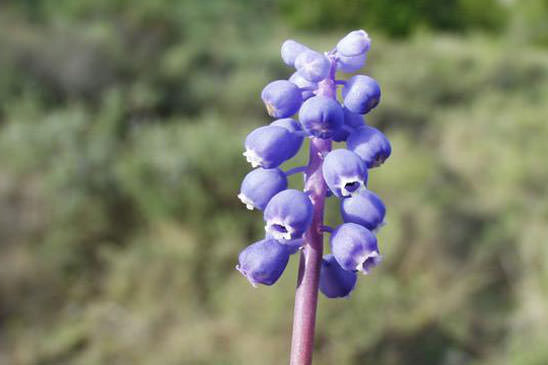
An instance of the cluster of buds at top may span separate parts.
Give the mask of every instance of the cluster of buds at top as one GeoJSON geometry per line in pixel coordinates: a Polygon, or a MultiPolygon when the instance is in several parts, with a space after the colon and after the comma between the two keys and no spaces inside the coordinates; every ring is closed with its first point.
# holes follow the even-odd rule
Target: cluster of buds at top
{"type": "Polygon", "coordinates": [[[364,115],[377,106],[381,96],[380,87],[374,79],[365,75],[355,75],[346,80],[335,80],[336,72],[355,72],[364,66],[371,43],[368,35],[363,29],[348,33],[331,52],[320,53],[292,40],[285,41],[281,48],[281,57],[286,64],[297,69],[288,79],[273,81],[263,89],[261,96],[269,115],[276,119],[269,125],[257,128],[246,137],[244,156],[255,169],[245,176],[238,196],[248,209],[264,210],[265,238],[245,248],[239,256],[237,268],[254,286],[258,284],[271,285],[281,276],[291,255],[304,245],[303,235],[310,227],[315,209],[307,192],[288,188],[288,174],[305,171],[305,167],[284,172],[279,166],[297,154],[303,143],[304,137],[323,139],[346,143],[346,147],[324,152],[321,170],[329,194],[339,199],[343,223],[334,229],[324,226],[323,230],[331,233],[330,242],[331,253],[324,256],[321,268],[319,285],[321,292],[329,298],[347,297],[354,288],[358,272],[367,274],[382,261],[377,244],[376,232],[384,224],[385,206],[376,194],[367,189],[369,170],[382,164],[391,154],[391,144],[382,132],[366,124],[364,115]],[[342,103],[337,100],[337,86],[342,86],[342,103]],[[298,112],[298,119],[291,118],[298,112]]]}

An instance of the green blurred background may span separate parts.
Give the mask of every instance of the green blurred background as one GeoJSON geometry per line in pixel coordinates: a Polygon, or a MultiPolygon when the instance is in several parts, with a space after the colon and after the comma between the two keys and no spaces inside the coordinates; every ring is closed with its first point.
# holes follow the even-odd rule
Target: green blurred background
{"type": "MultiPolygon", "coordinates": [[[[239,250],[263,236],[261,213],[247,211],[236,197],[241,179],[250,168],[241,155],[244,136],[252,129],[269,121],[258,94],[269,80],[288,77],[291,72],[278,57],[282,40],[292,38],[324,51],[351,30],[363,28],[374,38],[365,72],[378,79],[383,89],[382,103],[370,114],[369,122],[386,132],[393,144],[393,154],[383,167],[371,172],[371,186],[388,204],[388,224],[378,236],[385,261],[372,276],[363,277],[350,300],[320,300],[315,364],[548,364],[548,313],[548,0],[391,0],[206,0],[82,0],[78,1],[0,0],[0,364],[278,364],[287,363],[297,260],[293,257],[283,278],[273,287],[253,289],[234,269],[239,250]]],[[[335,225],[338,219],[335,201],[329,203],[327,220],[335,225]]],[[[293,164],[306,162],[305,152],[293,164]]]]}

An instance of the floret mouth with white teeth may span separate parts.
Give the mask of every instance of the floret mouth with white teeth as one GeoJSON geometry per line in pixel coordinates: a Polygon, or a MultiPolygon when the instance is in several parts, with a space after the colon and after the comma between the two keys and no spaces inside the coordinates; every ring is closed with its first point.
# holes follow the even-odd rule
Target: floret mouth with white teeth
{"type": "Polygon", "coordinates": [[[371,269],[376,266],[379,265],[382,260],[382,256],[376,251],[373,251],[364,257],[356,267],[356,270],[361,272],[365,275],[369,274],[371,269]]]}
{"type": "Polygon", "coordinates": [[[269,222],[265,228],[266,232],[270,234],[274,239],[279,240],[285,240],[285,241],[293,239],[292,235],[294,231],[290,226],[286,225],[282,222],[269,222]]]}
{"type": "Polygon", "coordinates": [[[364,182],[360,179],[356,177],[355,178],[351,178],[342,180],[340,186],[341,194],[344,198],[345,197],[356,195],[361,191],[364,186],[364,182]]]}
{"type": "Polygon", "coordinates": [[[255,151],[250,149],[246,149],[246,151],[242,153],[244,154],[242,155],[246,157],[247,162],[249,162],[252,166],[254,168],[261,166],[263,162],[263,160],[255,151]]]}

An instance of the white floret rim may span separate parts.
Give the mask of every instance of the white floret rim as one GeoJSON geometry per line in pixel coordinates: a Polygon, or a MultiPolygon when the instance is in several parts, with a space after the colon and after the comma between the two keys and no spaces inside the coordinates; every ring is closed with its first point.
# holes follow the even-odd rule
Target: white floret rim
{"type": "Polygon", "coordinates": [[[288,225],[280,219],[273,219],[269,221],[268,221],[265,227],[265,229],[266,233],[270,234],[274,239],[287,241],[292,240],[293,234],[296,230],[294,228],[288,225]],[[271,228],[275,225],[280,225],[284,227],[287,231],[286,233],[279,232],[271,228]]]}
{"type": "Polygon", "coordinates": [[[355,177],[345,177],[341,178],[338,186],[337,187],[341,192],[341,196],[344,197],[359,195],[360,192],[365,189],[365,184],[362,178],[358,176],[353,176],[355,177]],[[360,183],[360,187],[354,191],[348,191],[345,187],[347,183],[352,183],[354,182],[358,182],[360,183]]]}
{"type": "Polygon", "coordinates": [[[382,257],[377,251],[373,251],[365,255],[360,261],[359,259],[359,263],[356,267],[355,270],[362,272],[365,276],[369,274],[369,270],[365,269],[363,266],[365,262],[369,259],[373,259],[374,261],[374,266],[376,266],[382,261],[382,257]]]}
{"type": "Polygon", "coordinates": [[[246,157],[246,161],[250,163],[251,164],[253,168],[259,167],[263,163],[263,159],[253,150],[249,149],[245,149],[247,150],[241,154],[246,157]]]}
{"type": "Polygon", "coordinates": [[[248,210],[252,210],[257,207],[255,207],[253,201],[246,196],[245,194],[241,193],[237,196],[244,205],[245,203],[245,205],[248,210]]]}

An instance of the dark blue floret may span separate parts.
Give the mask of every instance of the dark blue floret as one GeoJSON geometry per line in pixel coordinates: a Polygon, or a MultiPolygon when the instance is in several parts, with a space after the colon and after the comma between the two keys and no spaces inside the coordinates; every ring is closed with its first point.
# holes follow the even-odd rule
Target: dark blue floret
{"type": "Polygon", "coordinates": [[[348,297],[354,288],[357,280],[357,276],[355,272],[344,270],[337,262],[333,255],[329,254],[323,257],[320,275],[319,289],[327,298],[341,298],[348,297]]]}
{"type": "Polygon", "coordinates": [[[239,264],[235,268],[243,274],[255,288],[257,284],[272,285],[277,281],[284,271],[289,259],[291,253],[291,249],[279,243],[273,239],[267,239],[257,242],[249,246],[242,251],[239,256],[239,264]]]}

